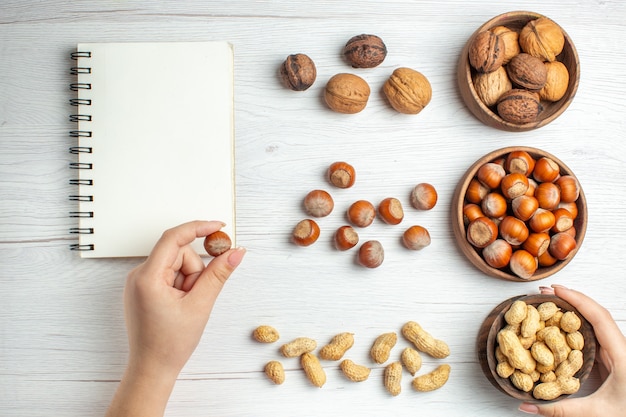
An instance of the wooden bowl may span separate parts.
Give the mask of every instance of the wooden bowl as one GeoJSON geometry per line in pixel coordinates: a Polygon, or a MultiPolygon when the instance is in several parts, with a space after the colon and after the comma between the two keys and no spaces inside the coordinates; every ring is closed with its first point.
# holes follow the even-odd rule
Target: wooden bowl
{"type": "Polygon", "coordinates": [[[578,88],[580,75],[580,66],[578,54],[569,35],[563,30],[565,41],[563,50],[556,59],[562,62],[569,71],[569,82],[566,94],[557,102],[542,101],[543,110],[535,121],[530,123],[520,124],[511,123],[502,119],[497,113],[494,107],[489,107],[484,104],[477,94],[473,82],[473,77],[476,72],[469,63],[469,48],[474,38],[480,33],[498,26],[505,26],[518,32],[525,26],[527,22],[544,16],[537,13],[525,11],[513,11],[495,17],[480,26],[469,39],[462,51],[457,68],[457,80],[460,92],[463,100],[473,115],[486,125],[506,131],[518,132],[536,129],[550,123],[563,113],[572,101],[578,88]]]}
{"type": "MultiPolygon", "coordinates": [[[[543,302],[553,301],[563,312],[574,311],[582,321],[582,325],[579,331],[583,335],[585,342],[583,350],[584,363],[582,367],[574,376],[579,378],[581,387],[589,375],[594,364],[597,347],[596,337],[592,326],[575,308],[564,300],[554,295],[542,294],[535,295],[524,295],[513,297],[504,301],[493,309],[482,324],[477,339],[477,346],[478,358],[483,372],[492,385],[504,393],[521,401],[541,402],[532,396],[532,392],[525,392],[516,388],[509,379],[500,377],[496,371],[497,361],[495,357],[495,349],[497,345],[497,334],[507,323],[503,317],[515,300],[521,300],[536,307],[543,302]]],[[[569,395],[561,395],[557,400],[565,398],[569,395]]]]}
{"type": "Polygon", "coordinates": [[[452,202],[452,211],[451,215],[453,230],[457,244],[469,261],[481,271],[490,276],[507,280],[522,282],[539,280],[547,277],[559,271],[569,263],[581,246],[586,232],[587,222],[587,206],[584,192],[579,182],[580,192],[576,204],[579,212],[573,224],[576,230],[576,247],[565,260],[557,261],[554,265],[547,267],[539,267],[531,278],[523,279],[511,272],[509,268],[501,269],[496,269],[487,264],[481,255],[481,250],[476,248],[468,242],[466,235],[466,226],[464,220],[463,209],[466,202],[465,195],[469,184],[483,164],[497,160],[516,150],[522,150],[527,152],[536,160],[542,157],[548,157],[557,163],[561,169],[561,175],[570,175],[576,178],[571,169],[555,156],[545,151],[536,148],[520,146],[499,149],[487,154],[475,162],[465,173],[455,190],[452,202]]]}

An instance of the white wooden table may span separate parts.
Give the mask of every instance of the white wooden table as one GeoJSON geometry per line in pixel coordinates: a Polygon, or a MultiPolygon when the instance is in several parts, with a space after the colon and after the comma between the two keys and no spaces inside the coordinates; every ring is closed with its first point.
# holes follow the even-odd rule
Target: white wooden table
{"type": "MultiPolygon", "coordinates": [[[[229,40],[235,46],[237,226],[239,244],[249,248],[244,264],[229,281],[216,306],[200,346],[180,376],[167,412],[169,416],[420,415],[516,415],[517,403],[495,390],[481,373],[473,344],[481,321],[494,306],[510,296],[536,292],[539,285],[559,283],[582,290],[606,305],[626,332],[626,282],[623,271],[626,224],[626,79],[623,40],[626,35],[626,4],[620,1],[528,1],[523,8],[547,15],[562,25],[577,45],[582,71],[578,93],[569,109],[553,123],[534,132],[508,133],[483,126],[466,110],[455,85],[455,65],[464,42],[482,22],[511,8],[502,2],[486,1],[256,1],[29,1],[5,0],[0,8],[0,410],[1,416],[102,416],[123,371],[127,351],[121,296],[127,272],[142,259],[83,260],[70,251],[73,203],[68,201],[69,155],[69,55],[78,41],[146,41],[229,40]],[[452,191],[465,170],[484,153],[513,144],[539,147],[559,157],[577,174],[588,199],[589,223],[585,243],[573,261],[559,273],[540,282],[516,283],[489,278],[470,265],[455,245],[449,220],[452,191]],[[382,366],[375,366],[368,382],[348,383],[334,362],[324,362],[329,382],[320,390],[308,384],[296,360],[284,360],[288,378],[282,386],[272,386],[261,371],[266,361],[279,358],[276,345],[259,345],[250,339],[251,330],[263,322],[278,327],[284,341],[304,334],[324,343],[339,331],[355,332],[356,342],[349,356],[357,362],[368,363],[367,351],[377,334],[397,330],[408,320],[415,320],[451,346],[452,377],[443,389],[428,394],[414,392],[405,372],[402,395],[390,397],[381,385],[382,366]],[[419,182],[432,182],[439,191],[439,204],[430,212],[407,211],[406,223],[418,223],[430,229],[432,245],[418,254],[399,246],[400,228],[374,223],[361,238],[379,238],[387,248],[385,264],[374,271],[355,266],[353,253],[341,253],[330,248],[331,231],[344,222],[341,213],[357,197],[375,201],[396,195],[408,206],[408,191],[419,182]],[[374,92],[364,112],[350,116],[333,113],[321,101],[324,82],[335,73],[352,71],[339,56],[347,39],[363,32],[382,36],[390,53],[378,69],[354,71],[368,80],[374,92]],[[328,188],[322,176],[327,166],[336,159],[351,162],[359,173],[356,187],[335,193],[337,212],[320,222],[324,235],[314,247],[298,248],[289,243],[290,230],[303,216],[300,199],[312,188],[328,188]],[[433,102],[418,116],[399,115],[387,105],[379,92],[384,80],[398,66],[413,67],[428,76],[433,88],[433,102]],[[279,86],[277,67],[289,53],[305,52],[317,62],[318,80],[308,92],[296,93],[279,86]]],[[[423,372],[432,369],[440,362],[426,357],[423,372]]],[[[592,391],[599,381],[594,375],[582,391],[592,391]]],[[[394,354],[407,344],[401,338],[394,354]]]]}

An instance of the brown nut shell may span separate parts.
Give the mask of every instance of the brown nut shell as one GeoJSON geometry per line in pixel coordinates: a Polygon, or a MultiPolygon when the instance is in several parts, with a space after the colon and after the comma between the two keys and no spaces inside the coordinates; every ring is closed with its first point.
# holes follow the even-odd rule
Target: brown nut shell
{"type": "Polygon", "coordinates": [[[381,64],[384,60],[387,54],[387,48],[381,38],[375,35],[367,34],[362,34],[353,37],[347,42],[343,50],[343,55],[351,66],[355,68],[372,68],[381,64]]]}
{"type": "Polygon", "coordinates": [[[519,89],[513,89],[503,95],[498,102],[497,107],[498,115],[504,120],[511,123],[521,124],[534,122],[542,111],[543,107],[540,101],[538,94],[527,90],[519,89]]]}
{"type": "Polygon", "coordinates": [[[565,39],[562,29],[554,22],[546,17],[541,17],[529,21],[522,29],[519,36],[519,42],[522,50],[527,53],[545,61],[554,61],[558,55],[562,52],[565,43],[565,39]]]}
{"type": "Polygon", "coordinates": [[[396,111],[406,114],[417,114],[422,111],[430,101],[432,97],[432,88],[428,80],[424,75],[417,71],[409,68],[402,67],[395,70],[383,86],[383,92],[391,105],[396,111]]]}
{"type": "Polygon", "coordinates": [[[566,66],[561,61],[545,62],[544,64],[547,69],[547,74],[546,83],[539,93],[542,100],[553,102],[558,101],[566,95],[569,82],[569,73],[566,66]]]}
{"type": "Polygon", "coordinates": [[[473,79],[475,91],[478,96],[486,106],[490,107],[496,104],[499,98],[506,92],[513,88],[512,84],[504,67],[500,67],[494,71],[487,73],[477,73],[473,79]]]}
{"type": "Polygon", "coordinates": [[[519,44],[519,32],[513,29],[506,26],[497,26],[491,29],[490,30],[497,35],[503,40],[505,47],[505,51],[504,56],[503,65],[505,65],[515,56],[521,52],[519,44]]]}
{"type": "Polygon", "coordinates": [[[354,114],[363,110],[367,104],[370,93],[370,88],[366,81],[357,75],[346,73],[341,73],[333,76],[328,82],[325,88],[324,97],[325,101],[330,108],[337,112],[347,114],[354,114]]]}
{"type": "Polygon", "coordinates": [[[492,72],[503,65],[505,54],[505,45],[503,39],[491,31],[487,30],[477,34],[469,48],[469,57],[470,65],[479,72],[484,73],[492,72]]]}
{"type": "Polygon", "coordinates": [[[529,54],[521,53],[514,57],[513,57],[506,67],[508,75],[511,81],[518,86],[527,89],[537,91],[544,87],[547,79],[547,69],[542,60],[529,54]]]}
{"type": "Polygon", "coordinates": [[[316,68],[312,59],[304,54],[299,53],[290,55],[287,57],[280,67],[279,74],[283,85],[292,90],[297,91],[303,91],[312,86],[316,79],[316,68]]]}

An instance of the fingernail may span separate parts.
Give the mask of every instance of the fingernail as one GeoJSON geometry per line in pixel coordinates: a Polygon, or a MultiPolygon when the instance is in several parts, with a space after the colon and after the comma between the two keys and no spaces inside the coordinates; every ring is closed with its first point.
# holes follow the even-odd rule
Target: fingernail
{"type": "Polygon", "coordinates": [[[228,257],[227,261],[228,261],[229,265],[233,267],[237,267],[241,262],[246,252],[245,248],[241,247],[236,247],[228,257]]]}
{"type": "Polygon", "coordinates": [[[568,289],[568,288],[560,284],[551,284],[552,288],[555,288],[568,289]]]}
{"type": "Polygon", "coordinates": [[[545,286],[541,286],[539,287],[540,293],[544,294],[548,293],[549,294],[554,293],[554,290],[550,287],[545,286]]]}
{"type": "Polygon", "coordinates": [[[522,403],[519,408],[519,411],[529,414],[535,414],[535,415],[539,413],[539,409],[536,405],[527,403],[522,403]]]}

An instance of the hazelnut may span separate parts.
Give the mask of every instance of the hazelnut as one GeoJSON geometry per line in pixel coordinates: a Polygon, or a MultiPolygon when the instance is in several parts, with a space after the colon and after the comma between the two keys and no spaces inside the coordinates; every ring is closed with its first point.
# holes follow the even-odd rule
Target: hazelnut
{"type": "Polygon", "coordinates": [[[522,124],[535,122],[538,116],[543,110],[538,94],[522,89],[513,89],[504,94],[499,100],[497,104],[497,111],[499,116],[505,121],[516,124],[522,124]]]}
{"type": "Polygon", "coordinates": [[[527,192],[529,185],[527,176],[521,173],[509,173],[502,179],[501,184],[501,190],[504,197],[508,199],[513,199],[517,197],[522,196],[527,192]]]}
{"type": "Polygon", "coordinates": [[[494,71],[503,65],[505,53],[505,45],[503,39],[489,30],[478,33],[472,41],[469,48],[469,60],[471,66],[481,73],[485,73],[494,71]]]}
{"type": "Polygon", "coordinates": [[[538,91],[545,85],[547,78],[547,68],[540,59],[525,53],[521,53],[513,58],[506,67],[507,69],[507,73],[511,81],[518,86],[526,89],[538,91]]]}
{"type": "Polygon", "coordinates": [[[513,252],[509,264],[510,269],[513,273],[521,278],[526,279],[530,279],[536,271],[538,267],[538,263],[536,258],[531,254],[525,250],[520,249],[513,252]]]}
{"type": "Polygon", "coordinates": [[[432,97],[432,88],[427,78],[418,71],[408,68],[401,67],[394,70],[392,74],[383,86],[383,92],[390,104],[396,111],[406,114],[417,114],[423,110],[428,104],[432,97]]]}
{"type": "Polygon", "coordinates": [[[535,168],[533,172],[533,176],[536,181],[540,182],[553,182],[559,177],[560,173],[560,168],[556,161],[550,158],[546,157],[542,157],[536,161],[535,168]]]}
{"type": "Polygon", "coordinates": [[[525,223],[517,218],[513,216],[507,216],[499,223],[499,228],[500,236],[506,241],[513,246],[517,246],[522,244],[529,236],[529,231],[525,223]]]}
{"type": "Polygon", "coordinates": [[[350,188],[355,182],[355,170],[353,166],[345,162],[335,162],[330,165],[328,172],[328,178],[330,183],[339,188],[350,188]]]}
{"type": "Polygon", "coordinates": [[[519,38],[519,32],[505,26],[498,26],[491,29],[491,33],[492,32],[500,37],[503,41],[505,46],[504,49],[504,54],[503,65],[505,65],[515,56],[520,53],[519,38]]]}
{"type": "Polygon", "coordinates": [[[479,98],[486,106],[490,107],[496,104],[499,98],[506,92],[512,89],[512,84],[504,67],[500,67],[494,71],[487,73],[477,73],[474,77],[474,88],[479,98]]]}
{"type": "Polygon", "coordinates": [[[372,68],[381,64],[384,60],[387,54],[387,50],[385,45],[381,38],[375,35],[367,34],[362,34],[353,37],[347,42],[343,50],[343,55],[351,66],[355,68],[372,68]]]}
{"type": "Polygon", "coordinates": [[[570,255],[576,248],[576,241],[571,235],[562,232],[554,234],[551,238],[549,247],[549,251],[552,256],[559,260],[563,260],[567,259],[570,255]]]}
{"type": "Polygon", "coordinates": [[[434,186],[430,184],[426,183],[420,183],[415,186],[412,191],[410,197],[411,205],[415,208],[419,210],[429,210],[433,208],[436,204],[438,199],[438,195],[436,190],[434,186]]]}
{"type": "Polygon", "coordinates": [[[560,201],[560,191],[557,185],[551,182],[544,182],[537,185],[535,192],[535,197],[538,201],[539,207],[548,210],[552,210],[556,209],[560,201]]]}
{"type": "Polygon", "coordinates": [[[550,235],[547,233],[530,233],[528,237],[522,245],[522,248],[532,254],[532,255],[537,257],[542,255],[548,248],[550,243],[550,235]]]}
{"type": "Polygon", "coordinates": [[[306,212],[312,216],[317,217],[324,217],[330,214],[334,207],[334,202],[330,194],[323,190],[313,190],[306,195],[304,199],[304,207],[306,212]]]}
{"type": "Polygon", "coordinates": [[[397,225],[402,221],[404,217],[404,213],[403,208],[401,202],[396,198],[390,197],[382,200],[379,206],[378,210],[379,214],[383,221],[389,224],[393,225],[397,225]]]}
{"type": "Polygon", "coordinates": [[[567,209],[563,208],[556,208],[553,212],[555,219],[555,224],[551,230],[552,232],[556,233],[565,232],[572,228],[574,224],[574,217],[567,209]]]}
{"type": "Polygon", "coordinates": [[[409,249],[414,250],[420,250],[430,245],[431,241],[430,235],[427,229],[419,225],[415,225],[410,227],[403,233],[402,240],[403,244],[409,249]]]}
{"type": "Polygon", "coordinates": [[[522,150],[516,150],[508,153],[505,163],[505,168],[507,172],[514,173],[521,173],[527,176],[531,174],[533,170],[535,165],[535,161],[533,157],[527,152],[522,150]]]}
{"type": "Polygon", "coordinates": [[[371,240],[364,243],[359,249],[358,256],[358,260],[360,264],[366,267],[371,268],[375,268],[379,266],[383,263],[384,257],[384,250],[382,245],[379,241],[371,240]]]}
{"type": "Polygon", "coordinates": [[[316,78],[316,68],[314,63],[311,58],[304,54],[299,53],[288,56],[280,67],[279,73],[283,85],[295,91],[303,91],[312,86],[316,78]]]}
{"type": "Polygon", "coordinates": [[[489,217],[480,217],[470,222],[467,228],[467,240],[474,246],[478,248],[483,248],[495,241],[498,236],[498,227],[489,217]]]}
{"type": "Polygon", "coordinates": [[[544,86],[539,92],[541,99],[552,102],[556,102],[565,96],[569,83],[569,73],[565,65],[561,61],[545,62],[544,64],[547,70],[546,82],[544,86]]]}
{"type": "Polygon", "coordinates": [[[484,214],[487,216],[495,219],[500,218],[506,214],[508,208],[506,199],[503,195],[497,192],[493,192],[488,194],[487,194],[481,203],[481,208],[484,214]]]}
{"type": "Polygon", "coordinates": [[[352,248],[358,243],[359,239],[358,233],[356,231],[353,227],[346,225],[340,227],[335,234],[335,245],[337,249],[344,251],[352,248]]]}
{"type": "Polygon", "coordinates": [[[570,175],[563,175],[556,178],[555,184],[559,187],[560,191],[561,198],[560,202],[570,203],[574,202],[578,199],[580,192],[580,187],[577,180],[574,176],[570,175]]]}
{"type": "Polygon", "coordinates": [[[536,57],[544,61],[554,61],[558,55],[562,52],[564,46],[565,40],[563,32],[559,26],[551,20],[545,17],[542,17],[528,22],[522,29],[519,35],[519,42],[522,50],[527,53],[536,57]]]}
{"type": "Polygon", "coordinates": [[[316,242],[319,237],[320,233],[320,229],[318,225],[314,220],[310,219],[304,219],[297,224],[294,229],[292,235],[293,242],[297,245],[302,246],[308,246],[316,242]]]}
{"type": "Polygon", "coordinates": [[[345,73],[339,73],[330,78],[325,88],[324,98],[329,108],[337,112],[347,114],[353,114],[362,111],[365,107],[369,98],[370,92],[370,88],[366,81],[357,75],[345,73]]]}
{"type": "Polygon", "coordinates": [[[232,246],[232,242],[228,234],[222,231],[217,231],[213,233],[206,236],[204,240],[204,248],[208,254],[215,257],[220,255],[224,253],[229,250],[232,246]]]}
{"type": "Polygon", "coordinates": [[[348,220],[354,225],[360,227],[366,227],[372,224],[376,215],[376,211],[374,206],[369,202],[365,200],[358,200],[351,205],[348,209],[347,214],[348,220]]]}
{"type": "Polygon", "coordinates": [[[482,255],[487,264],[494,268],[500,269],[505,267],[508,265],[513,252],[512,247],[508,242],[502,239],[497,239],[489,245],[482,250],[482,255]]]}

